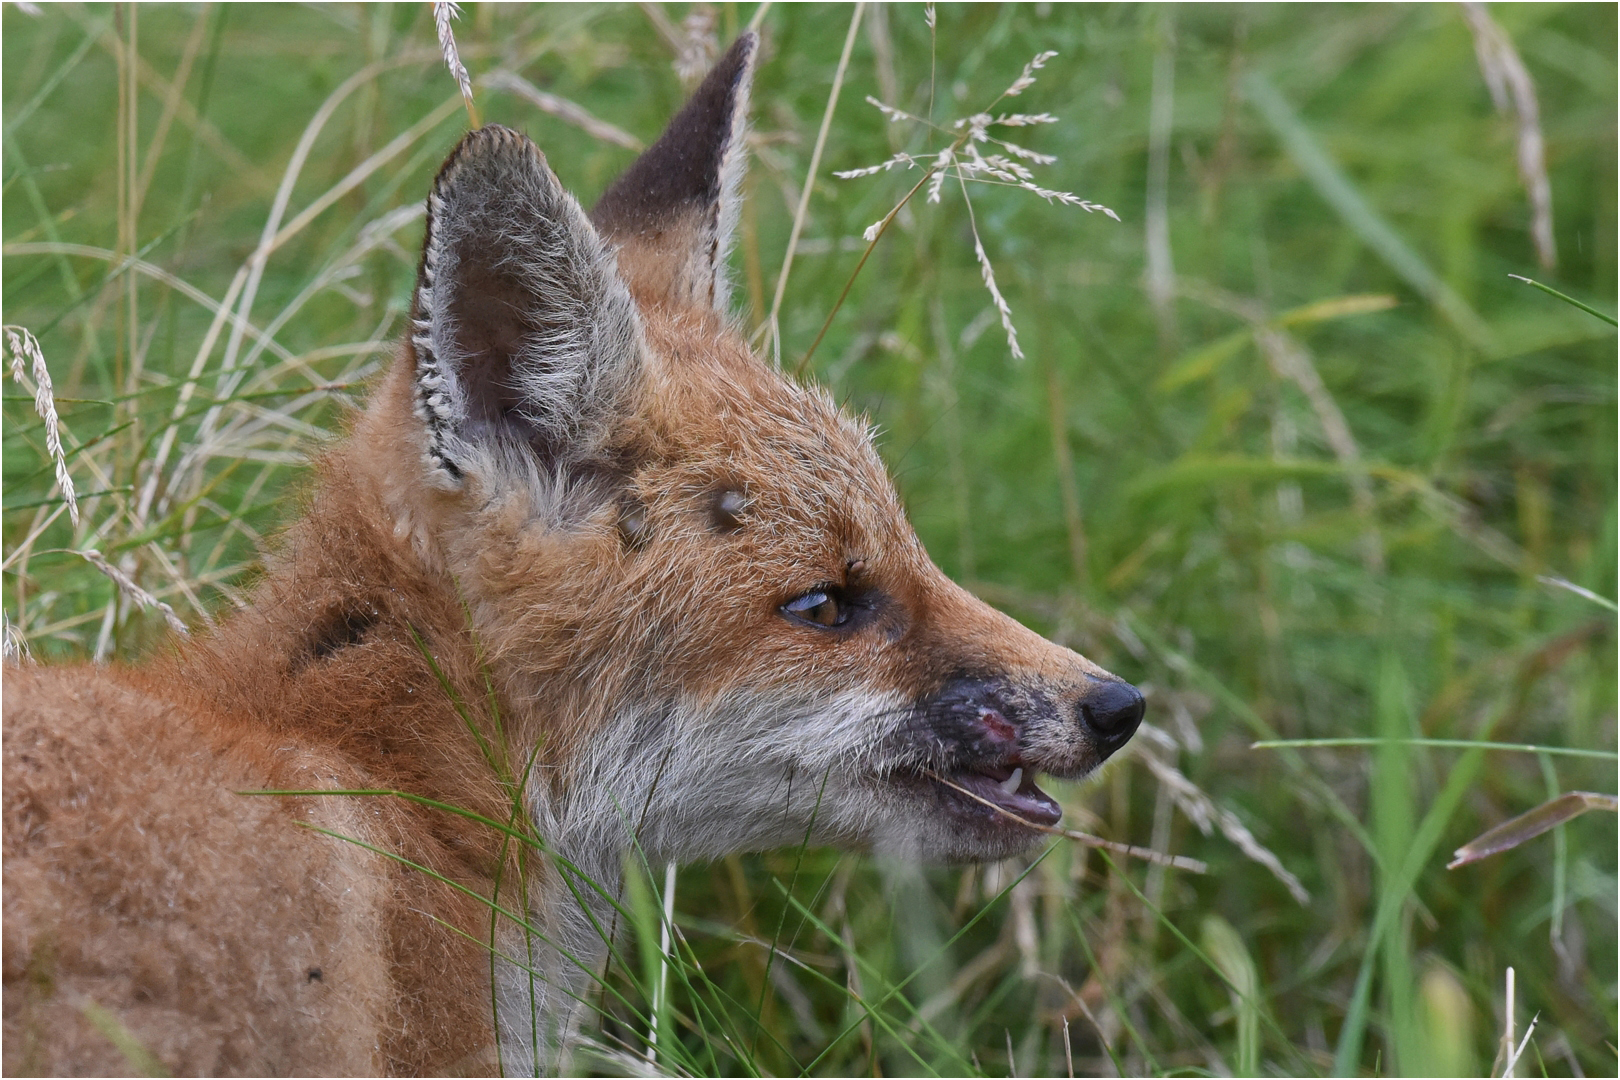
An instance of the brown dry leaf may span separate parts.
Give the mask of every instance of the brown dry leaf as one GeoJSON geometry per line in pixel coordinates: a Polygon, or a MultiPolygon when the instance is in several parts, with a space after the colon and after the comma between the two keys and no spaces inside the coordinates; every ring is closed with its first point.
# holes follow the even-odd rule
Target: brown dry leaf
{"type": "Polygon", "coordinates": [[[1446,868],[1453,869],[1511,849],[1592,809],[1620,811],[1620,800],[1616,796],[1590,792],[1570,792],[1558,796],[1523,814],[1497,825],[1456,850],[1453,861],[1446,868]]]}

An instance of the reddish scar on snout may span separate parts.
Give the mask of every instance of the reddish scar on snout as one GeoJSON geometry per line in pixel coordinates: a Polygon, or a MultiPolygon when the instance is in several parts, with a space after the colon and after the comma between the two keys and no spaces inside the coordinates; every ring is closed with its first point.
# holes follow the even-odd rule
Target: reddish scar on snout
{"type": "Polygon", "coordinates": [[[1016,740],[1016,731],[1012,724],[997,710],[986,707],[979,709],[978,715],[980,720],[992,736],[998,739],[1011,741],[1016,740]]]}

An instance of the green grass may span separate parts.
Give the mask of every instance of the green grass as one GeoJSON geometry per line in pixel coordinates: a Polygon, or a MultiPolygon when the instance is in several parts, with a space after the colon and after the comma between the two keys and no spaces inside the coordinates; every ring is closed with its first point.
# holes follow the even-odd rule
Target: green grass
{"type": "MultiPolygon", "coordinates": [[[[600,1043],[639,1055],[655,1022],[661,1067],[687,1072],[865,1074],[1065,1074],[1065,1029],[1077,1073],[1413,1074],[1490,1069],[1502,1027],[1505,968],[1517,970],[1517,1029],[1540,1017],[1518,1075],[1615,1072],[1616,836],[1613,815],[1590,813],[1512,851],[1448,872],[1452,848],[1565,790],[1615,791],[1615,760],[1553,750],[1615,751],[1616,347],[1612,324],[1508,276],[1521,274],[1612,317],[1616,292],[1616,12],[1608,5],[1491,7],[1536,82],[1559,262],[1538,266],[1512,119],[1494,111],[1467,25],[1454,7],[1098,7],[942,6],[932,36],[919,7],[868,8],[827,137],[779,318],[784,365],[804,357],[862,258],[861,231],[887,214],[920,174],[831,175],[944,144],[863,104],[868,93],[943,123],[982,108],[1042,49],[1059,51],[1014,107],[1062,121],[1013,134],[1058,161],[1036,179],[1115,209],[1122,221],[975,184],[971,224],[953,180],[937,206],[915,197],[878,243],[809,362],[815,376],[873,419],[916,525],[940,565],[991,601],[1150,690],[1150,719],[1173,739],[1063,797],[1076,827],[1207,861],[1207,875],[1168,870],[1059,842],[1040,859],[984,868],[917,868],[813,849],[740,857],[679,872],[669,962],[660,951],[663,867],[626,895],[624,940],[598,1000],[600,1043]],[[1173,765],[1302,881],[1307,904],[1217,829],[1206,837],[1174,800],[1162,765],[1173,765]],[[976,225],[1028,359],[1013,361],[973,256],[976,225]],[[1455,746],[1483,741],[1548,748],[1544,754],[1455,746]],[[1250,748],[1271,739],[1369,742],[1250,748]]],[[[78,551],[95,547],[194,625],[233,606],[300,480],[302,458],[332,432],[401,331],[422,227],[412,212],[467,118],[436,53],[427,5],[137,7],[46,7],[38,17],[4,7],[4,321],[37,333],[51,372],[83,523],[63,513],[30,385],[4,390],[4,613],[36,657],[136,656],[162,634],[161,615],[132,607],[78,551]],[[333,108],[291,184],[261,276],[243,275],[310,119],[363,69],[333,108]],[[209,327],[237,280],[254,332],[209,327]],[[117,58],[133,36],[140,63],[134,91],[117,58]]],[[[638,8],[470,6],[456,33],[473,78],[506,68],[647,142],[683,99],[668,47],[638,8]]],[[[852,10],[784,5],[768,11],[754,110],[758,142],[737,258],[738,305],[750,330],[768,310],[852,10]]],[[[501,91],[479,90],[482,117],[527,130],[587,201],[634,157],[501,91]]],[[[723,41],[754,8],[720,8],[723,41]]]]}

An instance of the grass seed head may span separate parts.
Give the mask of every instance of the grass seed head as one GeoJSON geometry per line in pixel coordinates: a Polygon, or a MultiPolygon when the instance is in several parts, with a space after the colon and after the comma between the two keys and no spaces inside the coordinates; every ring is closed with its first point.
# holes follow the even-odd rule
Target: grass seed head
{"type": "Polygon", "coordinates": [[[73,525],[77,527],[80,519],[75,489],[61,444],[59,422],[50,375],[38,341],[25,327],[6,325],[4,329],[11,354],[10,367],[14,380],[21,385],[26,385],[23,362],[25,358],[30,362],[34,389],[35,408],[45,425],[47,450],[55,467],[56,478],[73,525]]]}
{"type": "Polygon", "coordinates": [[[183,637],[189,635],[188,629],[169,604],[162,601],[136,583],[130,575],[107,560],[99,550],[86,549],[79,552],[82,557],[93,565],[112,581],[127,596],[140,607],[160,610],[171,629],[183,637]]]}
{"type": "Polygon", "coordinates": [[[446,66],[456,80],[473,124],[477,127],[477,122],[469,73],[460,58],[451,25],[451,21],[460,17],[460,5],[452,0],[434,0],[432,5],[437,37],[446,66]]]}
{"type": "MultiPolygon", "coordinates": [[[[968,181],[1026,189],[1048,202],[1079,207],[1089,213],[1099,211],[1118,222],[1118,215],[1109,208],[1069,192],[1046,188],[1036,183],[1030,167],[1056,164],[1057,156],[1034,151],[991,134],[991,128],[1033,127],[1058,122],[1051,113],[994,114],[988,109],[952,121],[947,127],[936,125],[868,95],[866,100],[894,123],[908,121],[926,125],[951,140],[934,153],[897,153],[880,164],[833,173],[839,179],[853,179],[890,171],[897,166],[926,169],[927,173],[917,187],[926,187],[926,202],[941,203],[946,178],[956,178],[968,210],[976,260],[984,283],[1006,332],[1009,350],[1015,361],[1024,359],[1010,307],[997,284],[993,267],[978,231],[966,185],[968,181]],[[980,145],[998,147],[1006,153],[982,153],[980,145]]],[[[1034,74],[1058,53],[1048,50],[1037,54],[991,107],[1010,96],[1018,96],[1036,81],[1034,74]]],[[[862,232],[867,243],[874,244],[887,224],[916,190],[915,186],[888,214],[862,232]]],[[[932,28],[932,7],[928,9],[932,28]]]]}

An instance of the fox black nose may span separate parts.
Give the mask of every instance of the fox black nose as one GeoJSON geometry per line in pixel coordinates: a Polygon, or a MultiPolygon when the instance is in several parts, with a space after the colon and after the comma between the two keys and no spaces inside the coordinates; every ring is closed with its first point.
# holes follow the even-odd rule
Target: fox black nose
{"type": "Polygon", "coordinates": [[[1106,758],[1126,743],[1136,731],[1145,713],[1145,703],[1141,692],[1130,684],[1117,680],[1107,680],[1095,685],[1080,701],[1079,710],[1085,726],[1097,741],[1100,758],[1106,758]]]}

